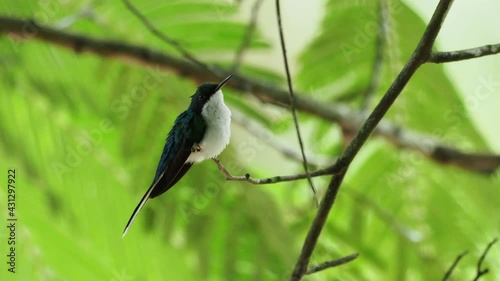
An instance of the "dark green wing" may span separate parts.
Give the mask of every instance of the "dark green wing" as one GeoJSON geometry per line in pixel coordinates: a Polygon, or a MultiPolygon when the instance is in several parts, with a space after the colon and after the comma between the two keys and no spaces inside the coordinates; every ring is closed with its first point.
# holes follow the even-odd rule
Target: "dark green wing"
{"type": "Polygon", "coordinates": [[[185,163],[191,153],[191,149],[195,143],[199,143],[203,138],[206,129],[206,125],[201,115],[186,111],[177,118],[172,129],[169,133],[159,162],[154,180],[150,187],[144,195],[132,214],[125,228],[123,235],[124,236],[137,215],[149,198],[153,198],[160,195],[170,189],[189,169],[193,163],[185,163]]]}

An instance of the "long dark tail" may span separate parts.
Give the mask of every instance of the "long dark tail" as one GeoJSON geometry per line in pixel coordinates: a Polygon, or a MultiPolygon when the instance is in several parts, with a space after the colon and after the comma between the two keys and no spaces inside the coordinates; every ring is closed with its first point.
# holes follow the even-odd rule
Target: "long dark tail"
{"type": "Polygon", "coordinates": [[[174,173],[176,174],[171,175],[166,171],[163,172],[155,183],[149,188],[136,207],[127,223],[122,235],[122,239],[126,235],[131,225],[149,198],[153,198],[163,193],[171,188],[189,169],[192,165],[192,163],[185,163],[179,170],[174,173]]]}
{"type": "Polygon", "coordinates": [[[122,235],[122,238],[126,235],[131,225],[137,216],[140,211],[143,207],[147,201],[149,199],[152,192],[159,183],[160,181],[163,177],[165,173],[165,170],[160,176],[158,180],[152,184],[140,201],[139,203],[134,210],[128,222],[127,223],[122,235]]]}
{"type": "Polygon", "coordinates": [[[157,181],[149,188],[142,198],[139,203],[134,210],[130,218],[127,223],[122,235],[122,238],[126,235],[132,223],[135,219],[140,211],[143,207],[149,198],[151,193],[156,185],[158,184],[158,181],[157,181]]]}

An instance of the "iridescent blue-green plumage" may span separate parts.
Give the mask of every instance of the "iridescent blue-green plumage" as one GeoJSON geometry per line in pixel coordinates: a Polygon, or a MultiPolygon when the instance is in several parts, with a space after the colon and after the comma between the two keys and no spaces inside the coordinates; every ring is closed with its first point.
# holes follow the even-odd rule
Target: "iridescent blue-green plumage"
{"type": "Polygon", "coordinates": [[[186,161],[192,152],[193,146],[201,141],[205,133],[206,125],[201,114],[192,110],[190,105],[190,108],[179,115],[168,135],[156,172],[153,182],[136,207],[125,228],[123,235],[125,235],[128,229],[140,210],[149,198],[153,198],[169,190],[189,169],[193,164],[186,161]]]}
{"type": "Polygon", "coordinates": [[[124,236],[137,215],[148,199],[156,197],[167,191],[180,180],[183,176],[190,168],[194,162],[199,162],[214,157],[220,153],[229,141],[229,132],[230,112],[223,102],[221,87],[229,80],[231,75],[218,84],[210,83],[204,83],[198,87],[196,92],[191,98],[191,102],[189,108],[178,116],[174,124],[167,137],[152,184],[144,195],[132,214],[124,230],[123,235],[124,236]],[[207,117],[211,123],[210,132],[207,132],[207,117]],[[217,124],[212,122],[217,119],[217,124]]]}
{"type": "Polygon", "coordinates": [[[156,172],[152,185],[156,185],[153,189],[149,197],[153,198],[163,193],[173,186],[189,169],[193,163],[185,163],[190,154],[194,144],[199,143],[202,139],[205,133],[206,125],[201,115],[188,109],[178,116],[167,138],[156,172]]]}

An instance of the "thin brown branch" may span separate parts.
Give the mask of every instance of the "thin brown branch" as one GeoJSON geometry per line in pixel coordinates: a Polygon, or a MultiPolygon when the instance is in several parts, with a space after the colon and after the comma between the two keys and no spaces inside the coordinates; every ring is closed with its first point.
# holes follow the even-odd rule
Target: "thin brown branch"
{"type": "Polygon", "coordinates": [[[404,88],[410,79],[420,66],[427,61],[431,54],[433,45],[448,11],[454,0],[441,0],[438,5],[419,43],[411,57],[378,104],[358,132],[343,154],[339,158],[335,164],[341,171],[339,175],[333,176],[304,242],[301,252],[298,258],[290,280],[295,281],[301,280],[304,275],[307,271],[309,261],[315,247],[320,234],[327,219],[348,168],[352,161],[366,141],[404,88]]]}
{"type": "MultiPolygon", "coordinates": [[[[120,41],[100,39],[40,25],[32,20],[14,18],[0,15],[0,32],[11,36],[16,40],[30,40],[35,39],[66,48],[80,54],[89,53],[103,57],[138,63],[163,69],[191,79],[198,84],[206,81],[217,80],[217,76],[198,65],[187,60],[183,59],[139,45],[130,44],[120,41]]],[[[384,138],[398,147],[419,152],[432,160],[451,165],[470,171],[486,174],[492,174],[500,165],[500,155],[467,153],[448,146],[437,140],[433,136],[413,131],[399,126],[383,119],[375,129],[373,133],[384,138]]],[[[339,123],[353,131],[359,130],[364,115],[341,103],[331,103],[310,99],[308,94],[295,92],[295,96],[297,109],[329,121],[339,123]]],[[[287,91],[272,84],[235,74],[226,86],[238,90],[240,94],[251,94],[264,103],[271,103],[283,107],[289,107],[289,95],[287,91]]],[[[215,66],[209,66],[226,76],[230,74],[215,66]]]]}
{"type": "Polygon", "coordinates": [[[464,60],[473,59],[485,56],[494,55],[500,53],[500,44],[493,44],[491,45],[487,45],[474,48],[467,49],[447,52],[433,52],[429,58],[428,62],[433,63],[445,63],[459,61],[464,60]]]}
{"type": "Polygon", "coordinates": [[[217,165],[219,170],[226,176],[226,180],[235,181],[243,181],[251,183],[257,185],[269,184],[273,184],[281,182],[294,181],[303,179],[307,179],[309,177],[316,177],[335,174],[337,172],[330,167],[309,172],[308,174],[305,173],[281,176],[277,176],[266,178],[256,179],[258,178],[252,178],[250,174],[248,173],[243,176],[233,176],[223,165],[218,159],[214,158],[212,159],[217,165]]]}
{"type": "Polygon", "coordinates": [[[498,238],[495,238],[489,243],[483,252],[479,260],[478,261],[477,268],[477,272],[475,278],[472,280],[476,281],[480,279],[480,277],[488,273],[490,269],[486,268],[483,269],[483,263],[486,256],[490,249],[498,240],[498,238]]]}
{"type": "Polygon", "coordinates": [[[236,52],[234,62],[231,71],[233,73],[237,73],[241,64],[245,51],[247,50],[251,42],[251,40],[255,31],[259,12],[263,0],[255,0],[254,4],[251,11],[251,18],[244,36],[242,42],[236,52]]]}
{"type": "Polygon", "coordinates": [[[157,29],[129,0],[123,0],[123,2],[129,11],[136,16],[151,33],[155,36],[161,40],[174,47],[183,57],[206,70],[219,76],[219,78],[223,76],[218,71],[218,70],[204,63],[199,60],[182,46],[178,41],[171,38],[164,33],[157,29]]]}
{"type": "Polygon", "coordinates": [[[442,280],[444,281],[448,280],[448,279],[451,275],[453,271],[460,261],[468,252],[469,251],[464,251],[464,252],[458,255],[450,267],[445,274],[442,280]]]}
{"type": "Polygon", "coordinates": [[[283,31],[281,16],[280,1],[276,0],[276,6],[277,20],[280,40],[286,75],[289,93],[289,99],[290,107],[293,118],[295,129],[297,136],[303,161],[303,167],[307,175],[307,179],[310,187],[313,193],[313,199],[316,205],[319,206],[315,188],[312,179],[309,174],[309,168],[307,158],[304,150],[304,146],[300,130],[300,128],[296,110],[296,101],[293,88],[290,72],[287,56],[286,46],[283,31]]]}
{"type": "Polygon", "coordinates": [[[338,266],[345,264],[354,260],[359,256],[359,253],[355,253],[338,259],[329,261],[319,264],[313,265],[309,267],[306,273],[306,275],[312,274],[320,271],[338,266]]]}

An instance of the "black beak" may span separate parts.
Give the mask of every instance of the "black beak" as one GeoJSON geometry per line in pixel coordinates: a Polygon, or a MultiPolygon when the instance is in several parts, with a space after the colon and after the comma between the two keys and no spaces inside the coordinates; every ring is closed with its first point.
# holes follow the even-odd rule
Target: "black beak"
{"type": "Polygon", "coordinates": [[[216,92],[222,88],[230,79],[233,75],[232,74],[230,75],[217,85],[216,90],[215,88],[215,92],[216,92]]]}

